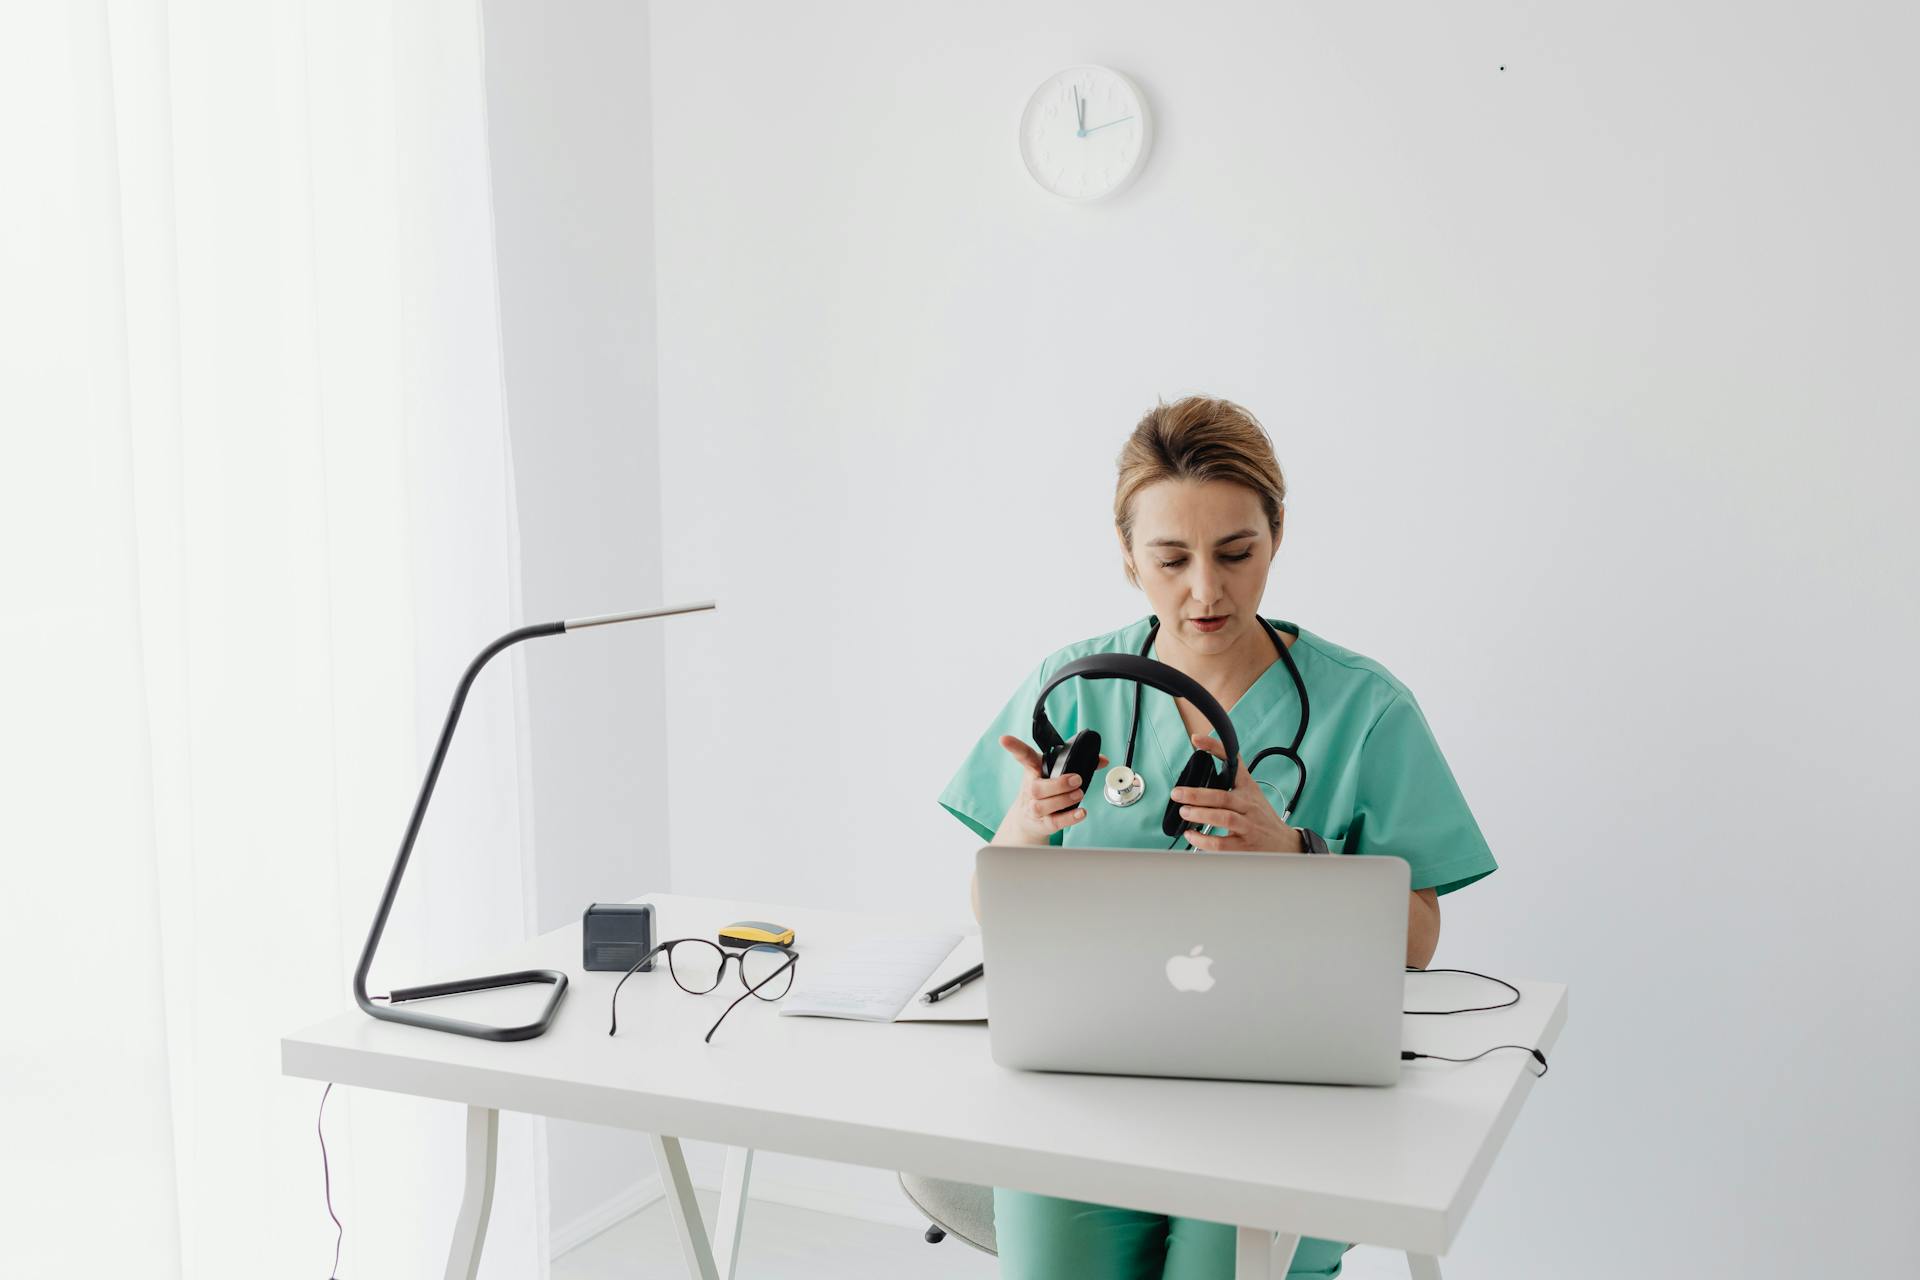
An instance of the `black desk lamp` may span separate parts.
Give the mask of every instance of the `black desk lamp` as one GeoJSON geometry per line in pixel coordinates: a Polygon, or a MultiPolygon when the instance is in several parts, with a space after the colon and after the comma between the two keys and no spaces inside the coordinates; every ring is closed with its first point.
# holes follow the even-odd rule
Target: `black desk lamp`
{"type": "Polygon", "coordinates": [[[629,612],[531,625],[505,634],[488,645],[471,663],[458,685],[354,976],[354,996],[359,1007],[374,1018],[495,1041],[514,1041],[535,1038],[547,1031],[567,989],[567,975],[556,970],[531,970],[393,989],[384,1007],[371,1001],[365,983],[469,689],[481,669],[495,654],[523,640],[597,626],[713,609],[716,602],[706,601],[655,610],[629,612]],[[499,1027],[392,1007],[406,1001],[526,984],[551,984],[555,989],[537,1021],[514,1027],[499,1027]]]}

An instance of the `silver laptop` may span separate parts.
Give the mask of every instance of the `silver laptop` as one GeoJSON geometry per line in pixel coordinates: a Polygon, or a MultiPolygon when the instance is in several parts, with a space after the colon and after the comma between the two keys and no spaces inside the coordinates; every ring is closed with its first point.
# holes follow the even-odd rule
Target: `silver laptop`
{"type": "Polygon", "coordinates": [[[1302,856],[986,845],[977,853],[983,950],[990,1000],[989,1031],[994,1060],[1004,1066],[1039,1070],[1304,1083],[1391,1085],[1399,1079],[1410,866],[1393,856],[1302,856]]]}

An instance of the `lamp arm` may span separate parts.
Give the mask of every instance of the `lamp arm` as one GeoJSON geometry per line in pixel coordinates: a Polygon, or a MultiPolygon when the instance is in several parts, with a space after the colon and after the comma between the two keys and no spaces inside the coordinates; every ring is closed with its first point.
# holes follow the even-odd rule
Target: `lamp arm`
{"type": "Polygon", "coordinates": [[[494,640],[473,659],[455,689],[436,747],[416,800],[395,862],[390,874],[352,981],[355,1001],[366,1013],[382,1018],[393,1011],[376,1006],[367,995],[366,983],[370,969],[463,709],[467,696],[478,674],[495,655],[517,643],[535,637],[565,633],[567,623],[559,621],[521,627],[494,640]]]}

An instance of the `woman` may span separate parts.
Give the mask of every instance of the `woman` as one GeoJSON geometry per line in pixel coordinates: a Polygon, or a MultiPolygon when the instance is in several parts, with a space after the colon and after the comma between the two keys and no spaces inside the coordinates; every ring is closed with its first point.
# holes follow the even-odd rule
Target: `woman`
{"type": "MultiPolygon", "coordinates": [[[[1194,849],[1298,854],[1323,841],[1332,853],[1400,856],[1411,867],[1407,964],[1425,968],[1436,951],[1440,896],[1489,875],[1497,866],[1410,691],[1379,664],[1286,621],[1264,622],[1258,610],[1284,528],[1285,481],[1263,428],[1245,409],[1224,400],[1191,397],[1157,407],[1138,423],[1120,456],[1114,516],[1125,573],[1149,598],[1151,617],[1053,652],[1026,678],[939,797],[942,805],[982,838],[1000,844],[1167,848],[1160,826],[1169,794],[1203,830],[1186,837],[1194,849]],[[1097,728],[1108,750],[1126,749],[1145,793],[1125,805],[1103,755],[1098,777],[1041,778],[1039,753],[1018,734],[1029,728],[1036,694],[1052,673],[1071,660],[1101,652],[1144,653],[1197,679],[1229,712],[1244,747],[1238,780],[1231,790],[1173,788],[1182,764],[1196,747],[1223,756],[1203,717],[1187,702],[1119,680],[1070,680],[1048,697],[1049,716],[1065,738],[1082,728],[1097,728]],[[1302,701],[1281,646],[1307,692],[1307,720],[1296,751],[1307,775],[1281,754],[1247,767],[1264,746],[1292,746],[1301,729],[1302,701]]],[[[1231,1225],[1116,1208],[996,1188],[995,1221],[1002,1276],[1228,1280],[1234,1273],[1235,1230],[1231,1225]]],[[[1289,1277],[1335,1277],[1348,1244],[1308,1237],[1299,1241],[1289,1277]]]]}

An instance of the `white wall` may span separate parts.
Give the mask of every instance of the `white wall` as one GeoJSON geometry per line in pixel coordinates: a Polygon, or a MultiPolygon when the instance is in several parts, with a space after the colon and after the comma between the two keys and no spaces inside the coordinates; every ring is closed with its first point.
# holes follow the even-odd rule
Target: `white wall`
{"type": "MultiPolygon", "coordinates": [[[[1909,928],[1917,881],[1911,832],[1915,538],[1916,191],[1912,11],[1884,5],[1184,5],[1035,1],[958,6],[657,3],[652,52],[665,596],[717,595],[713,626],[666,638],[673,889],[872,908],[945,901],[962,918],[973,842],[933,798],[988,717],[1040,654],[1142,614],[1110,543],[1112,455],[1153,399],[1204,389],[1252,406],[1275,435],[1295,496],[1267,609],[1385,662],[1418,694],[1504,868],[1448,900],[1439,962],[1571,983],[1570,1026],[1451,1255],[1462,1275],[1880,1274],[1912,1265],[1917,1169],[1909,928]],[[1115,65],[1140,82],[1158,117],[1154,160],[1131,192],[1090,208],[1053,201],[1026,178],[1015,148],[1020,106],[1046,74],[1082,60],[1115,65]]],[[[846,1170],[846,1187],[884,1195],[882,1175],[846,1170]]]]}
{"type": "MultiPolygon", "coordinates": [[[[609,0],[578,0],[556,7],[523,0],[485,0],[487,92],[508,405],[520,520],[525,620],[542,621],[646,606],[661,600],[647,17],[645,8],[609,0]]],[[[538,641],[525,648],[539,928],[546,931],[576,919],[590,901],[623,901],[665,885],[666,788],[661,623],[640,623],[538,641]]],[[[577,1241],[581,1229],[632,1203],[632,1187],[653,1170],[644,1135],[550,1120],[550,1220],[557,1249],[577,1241]]]]}

